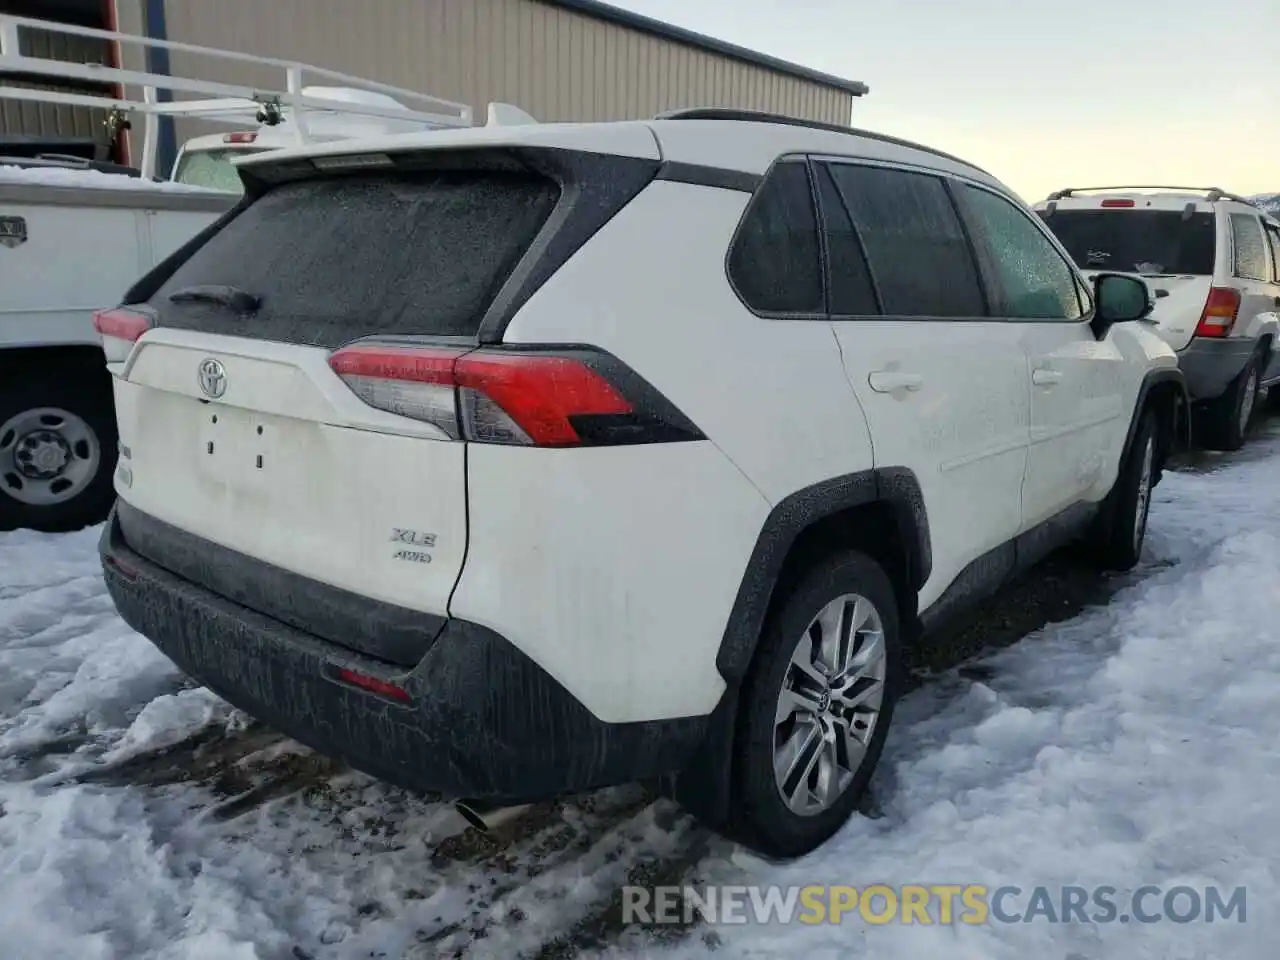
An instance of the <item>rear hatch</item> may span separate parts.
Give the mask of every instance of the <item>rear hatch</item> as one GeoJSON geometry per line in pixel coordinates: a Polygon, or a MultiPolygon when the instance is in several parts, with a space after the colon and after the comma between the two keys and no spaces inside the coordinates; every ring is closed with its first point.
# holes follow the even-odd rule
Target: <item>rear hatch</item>
{"type": "Polygon", "coordinates": [[[1216,220],[1210,205],[1196,204],[1193,213],[1184,209],[1155,209],[1131,200],[1132,206],[1102,207],[1110,201],[1092,200],[1089,206],[1069,206],[1070,201],[1060,202],[1052,213],[1041,211],[1041,216],[1088,277],[1103,271],[1140,274],[1147,280],[1157,298],[1152,317],[1157,331],[1176,351],[1185,347],[1195,333],[1211,289],[1216,257],[1216,220]]]}
{"type": "MultiPolygon", "coordinates": [[[[551,214],[561,190],[553,180],[527,171],[474,171],[362,172],[283,183],[266,192],[197,250],[134,309],[114,312],[125,320],[100,324],[117,379],[117,403],[123,449],[117,487],[125,503],[173,527],[284,571],[406,609],[444,616],[467,549],[465,447],[430,422],[395,414],[395,397],[381,409],[368,405],[331,365],[332,351],[354,341],[474,343],[485,311],[551,214]],[[132,347],[109,336],[134,337],[125,328],[133,314],[150,322],[132,347]]],[[[152,557],[164,566],[190,570],[190,557],[152,557]]],[[[215,591],[226,578],[208,569],[201,575],[215,591]]]]}

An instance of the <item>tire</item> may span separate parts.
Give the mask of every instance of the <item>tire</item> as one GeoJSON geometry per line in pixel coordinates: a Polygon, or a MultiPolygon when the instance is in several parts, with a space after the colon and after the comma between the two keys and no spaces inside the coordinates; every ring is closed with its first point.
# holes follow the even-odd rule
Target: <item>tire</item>
{"type": "Polygon", "coordinates": [[[104,521],[114,500],[113,478],[117,452],[117,434],[110,378],[102,366],[75,363],[63,365],[47,365],[37,371],[8,377],[0,388],[0,530],[27,528],[45,532],[69,532],[104,521]]]}
{"type": "Polygon", "coordinates": [[[1126,571],[1138,564],[1145,540],[1151,493],[1156,481],[1155,467],[1159,453],[1157,413],[1148,407],[1143,412],[1131,446],[1103,511],[1104,525],[1095,533],[1094,558],[1098,565],[1107,570],[1126,571]]]}
{"type": "MultiPolygon", "coordinates": [[[[751,669],[740,692],[740,707],[733,756],[732,835],[767,856],[786,858],[804,855],[824,843],[849,819],[878,762],[902,683],[900,631],[894,587],[880,566],[862,553],[843,553],[816,565],[788,594],[767,620],[751,669]],[[819,726],[811,713],[797,712],[776,723],[784,685],[800,682],[808,693],[826,683],[827,697],[814,693],[806,702],[819,707],[825,702],[844,715],[838,719],[828,708],[823,723],[836,739],[811,741],[797,758],[803,762],[817,751],[828,759],[843,760],[842,787],[825,806],[800,813],[786,802],[773,766],[779,745],[801,743],[819,726]],[[792,664],[803,640],[810,640],[819,615],[834,608],[843,599],[854,629],[844,662],[863,667],[868,680],[845,688],[846,695],[856,691],[877,714],[859,713],[851,718],[830,693],[833,684],[792,664]],[[872,723],[861,731],[865,749],[858,763],[841,732],[867,720],[872,723]],[[878,618],[881,658],[874,657],[876,633],[857,633],[857,625],[868,604],[875,617],[863,623],[872,628],[878,618]]],[[[811,653],[822,658],[820,643],[809,642],[811,653]]],[[[791,791],[803,800],[812,800],[808,791],[791,791]]]]}
{"type": "Polygon", "coordinates": [[[1238,450],[1244,445],[1249,427],[1257,410],[1262,367],[1260,354],[1255,353],[1249,360],[1225,393],[1206,407],[1203,425],[1204,446],[1210,450],[1233,451],[1238,450]]]}

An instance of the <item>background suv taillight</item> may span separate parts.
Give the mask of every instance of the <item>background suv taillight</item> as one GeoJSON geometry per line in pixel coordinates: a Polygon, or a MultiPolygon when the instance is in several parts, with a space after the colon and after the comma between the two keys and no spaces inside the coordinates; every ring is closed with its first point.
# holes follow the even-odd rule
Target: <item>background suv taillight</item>
{"type": "Polygon", "coordinates": [[[1232,288],[1214,287],[1210,291],[1202,315],[1195,332],[1195,336],[1221,338],[1228,336],[1237,318],[1241,302],[1241,294],[1232,288]]]}
{"type": "Polygon", "coordinates": [[[590,349],[542,350],[353,344],[330,355],[330,367],[362,401],[378,409],[435,425],[450,438],[484,443],[549,447],[572,447],[701,439],[701,434],[652,387],[611,356],[590,349]]]}

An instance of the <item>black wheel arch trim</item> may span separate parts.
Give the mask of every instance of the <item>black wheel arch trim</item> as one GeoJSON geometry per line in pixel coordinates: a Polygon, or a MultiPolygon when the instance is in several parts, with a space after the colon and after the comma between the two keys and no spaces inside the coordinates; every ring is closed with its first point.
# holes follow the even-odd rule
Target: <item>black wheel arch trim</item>
{"type": "Polygon", "coordinates": [[[917,591],[929,577],[932,563],[929,530],[922,491],[914,473],[905,467],[885,467],[835,477],[799,490],[776,504],[764,522],[743,575],[717,655],[716,664],[727,687],[708,720],[704,739],[690,762],[676,774],[662,779],[663,790],[704,821],[725,830],[731,827],[731,753],[738,720],[739,687],[751,663],[787,557],[801,534],[816,523],[847,509],[884,502],[892,509],[899,528],[906,536],[904,546],[912,589],[917,591]]]}
{"type": "MultiPolygon", "coordinates": [[[[1151,392],[1158,384],[1171,383],[1175,385],[1181,402],[1179,410],[1175,411],[1174,440],[1182,445],[1182,449],[1189,449],[1191,445],[1191,400],[1184,373],[1179,368],[1165,368],[1147,372],[1141,384],[1127,430],[1121,454],[1120,463],[1124,463],[1129,454],[1151,392]]],[[[1165,450],[1165,458],[1172,451],[1165,450]]]]}
{"type": "Polygon", "coordinates": [[[928,523],[921,487],[913,471],[902,467],[888,467],[856,472],[823,481],[793,493],[776,504],[765,521],[750,556],[715,659],[718,670],[732,688],[738,684],[747,672],[785,560],[800,534],[819,521],[847,509],[879,503],[888,503],[905,538],[904,547],[911,587],[918,590],[931,573],[931,551],[928,523]]]}

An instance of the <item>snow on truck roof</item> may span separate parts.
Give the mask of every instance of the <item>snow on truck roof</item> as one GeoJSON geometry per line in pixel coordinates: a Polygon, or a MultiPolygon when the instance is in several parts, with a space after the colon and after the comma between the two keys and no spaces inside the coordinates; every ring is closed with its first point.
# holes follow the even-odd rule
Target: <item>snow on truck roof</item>
{"type": "Polygon", "coordinates": [[[83,189],[150,191],[222,196],[216,191],[170,181],[156,181],[122,174],[106,173],[96,170],[57,165],[25,166],[0,162],[0,184],[25,186],[30,185],[83,189]]]}

